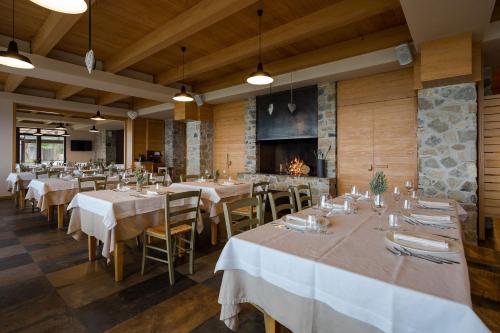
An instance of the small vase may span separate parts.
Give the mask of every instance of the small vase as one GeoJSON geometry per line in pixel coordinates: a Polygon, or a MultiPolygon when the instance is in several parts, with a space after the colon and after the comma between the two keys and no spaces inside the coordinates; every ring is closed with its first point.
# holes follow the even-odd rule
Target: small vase
{"type": "Polygon", "coordinates": [[[142,184],[138,182],[136,184],[136,190],[137,192],[141,192],[142,190],[142,184]]]}
{"type": "Polygon", "coordinates": [[[384,202],[382,194],[376,194],[373,200],[375,207],[379,208],[384,206],[384,202]]]}

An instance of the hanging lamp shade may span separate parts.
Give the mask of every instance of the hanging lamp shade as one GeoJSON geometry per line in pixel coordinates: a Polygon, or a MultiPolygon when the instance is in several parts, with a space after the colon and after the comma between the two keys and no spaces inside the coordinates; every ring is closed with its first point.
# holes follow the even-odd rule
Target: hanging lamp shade
{"type": "Polygon", "coordinates": [[[60,135],[63,137],[68,137],[71,135],[65,130],[63,134],[60,135]]]}
{"type": "Polygon", "coordinates": [[[94,133],[98,133],[99,131],[95,126],[94,124],[93,126],[89,131],[89,132],[94,133]]]}
{"type": "Polygon", "coordinates": [[[38,5],[51,10],[63,13],[70,14],[81,14],[87,10],[87,4],[85,0],[29,0],[38,5]]]}
{"type": "Polygon", "coordinates": [[[12,39],[9,43],[8,47],[6,51],[0,51],[0,64],[10,67],[24,69],[33,69],[34,67],[29,58],[19,53],[18,46],[15,40],[15,1],[13,0],[12,5],[12,39]]]}
{"type": "Polygon", "coordinates": [[[19,53],[17,43],[13,40],[9,42],[8,49],[5,51],[0,51],[0,64],[11,67],[23,69],[33,69],[34,67],[29,58],[19,53]]]}
{"type": "Polygon", "coordinates": [[[185,74],[184,73],[184,57],[186,49],[185,47],[181,47],[182,55],[182,84],[180,92],[175,94],[173,98],[174,101],[181,102],[190,102],[194,100],[194,99],[191,94],[189,94],[186,90],[184,83],[185,74]]]}
{"type": "Polygon", "coordinates": [[[43,134],[41,132],[40,128],[37,128],[36,132],[32,135],[37,136],[42,136],[43,134]]]}
{"type": "Polygon", "coordinates": [[[60,124],[56,127],[54,128],[57,130],[66,130],[65,126],[61,123],[58,123],[60,124]]]}
{"type": "Polygon", "coordinates": [[[250,75],[247,79],[247,83],[254,85],[266,85],[271,84],[274,80],[269,73],[265,71],[262,62],[262,52],[261,43],[262,33],[262,29],[261,25],[262,21],[263,9],[258,9],[257,13],[259,20],[259,39],[258,37],[259,45],[259,62],[257,66],[257,70],[250,75]]]}
{"type": "Polygon", "coordinates": [[[190,102],[194,100],[194,99],[186,90],[185,86],[183,84],[180,92],[175,94],[173,98],[173,100],[180,102],[190,102]]]}
{"type": "Polygon", "coordinates": [[[102,121],[107,119],[103,117],[102,117],[99,110],[95,113],[97,114],[93,116],[89,119],[96,121],[102,121]]]}

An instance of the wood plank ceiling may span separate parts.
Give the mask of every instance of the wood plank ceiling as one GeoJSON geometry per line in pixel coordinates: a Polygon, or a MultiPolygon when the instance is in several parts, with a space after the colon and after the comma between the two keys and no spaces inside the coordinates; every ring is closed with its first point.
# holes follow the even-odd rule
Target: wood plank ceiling
{"type": "MultiPolygon", "coordinates": [[[[186,83],[192,86],[194,90],[202,92],[231,85],[240,82],[255,68],[257,59],[257,22],[256,11],[261,5],[264,10],[263,23],[263,58],[265,64],[271,64],[278,74],[334,59],[351,55],[347,52],[339,55],[334,46],[352,45],[379,32],[386,31],[385,36],[374,35],[371,48],[384,48],[411,39],[398,0],[237,0],[94,0],[93,11],[93,48],[97,58],[104,63],[104,70],[119,74],[126,68],[153,76],[156,83],[171,85],[180,79],[180,46],[186,46],[186,83]],[[301,55],[309,54],[318,59],[299,59],[301,55]],[[168,36],[169,29],[180,29],[174,36],[168,36]],[[156,35],[163,25],[163,36],[156,35]]],[[[108,104],[120,100],[132,104],[133,98],[126,96],[53,82],[32,78],[17,78],[0,72],[0,83],[15,88],[16,93],[25,88],[48,90],[56,97],[63,99],[75,96],[94,98],[98,104],[108,104]]],[[[54,40],[47,40],[34,52],[51,57],[56,57],[57,50],[84,56],[88,46],[88,18],[86,13],[69,22],[53,22],[50,27],[57,30],[68,29],[54,40]]],[[[53,13],[26,0],[16,0],[16,38],[34,43],[35,39],[41,39],[40,27],[48,25],[49,19],[55,20],[53,13]]],[[[0,0],[0,34],[11,35],[11,16],[12,0],[0,0]]],[[[135,99],[138,104],[154,103],[145,100],[135,99]]]]}

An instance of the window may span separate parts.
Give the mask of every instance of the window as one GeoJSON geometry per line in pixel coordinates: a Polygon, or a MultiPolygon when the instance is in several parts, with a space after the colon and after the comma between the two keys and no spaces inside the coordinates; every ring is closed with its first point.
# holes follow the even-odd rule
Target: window
{"type": "Polygon", "coordinates": [[[17,131],[17,163],[33,164],[34,163],[42,163],[46,164],[50,162],[65,162],[66,158],[66,153],[65,148],[66,142],[65,137],[58,136],[58,131],[52,130],[42,130],[42,136],[33,136],[37,129],[23,128],[18,128],[17,131]]]}

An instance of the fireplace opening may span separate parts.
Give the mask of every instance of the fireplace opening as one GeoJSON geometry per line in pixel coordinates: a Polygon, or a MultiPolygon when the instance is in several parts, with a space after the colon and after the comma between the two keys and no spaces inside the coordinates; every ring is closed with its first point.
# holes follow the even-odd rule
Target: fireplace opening
{"type": "Polygon", "coordinates": [[[296,176],[302,175],[303,176],[317,176],[316,162],[316,158],[314,153],[317,149],[318,142],[317,138],[302,138],[300,139],[268,140],[258,142],[259,156],[259,172],[273,174],[288,174],[296,176]]]}

